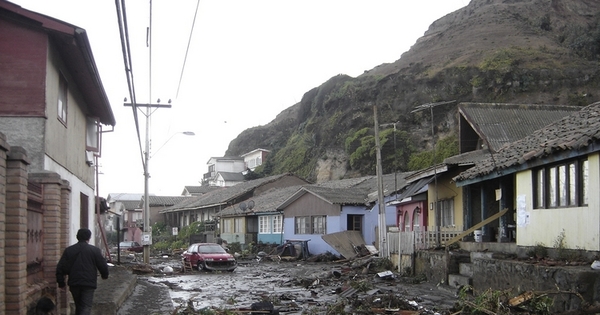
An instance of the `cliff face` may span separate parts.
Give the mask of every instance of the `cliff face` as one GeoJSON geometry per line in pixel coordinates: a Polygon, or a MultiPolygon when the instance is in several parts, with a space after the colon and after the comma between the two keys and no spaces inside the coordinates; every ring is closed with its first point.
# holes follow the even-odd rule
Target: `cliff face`
{"type": "Polygon", "coordinates": [[[492,102],[538,104],[585,105],[600,100],[597,91],[600,81],[600,1],[590,0],[472,0],[467,6],[435,21],[420,39],[394,63],[380,65],[355,78],[343,75],[335,76],[320,86],[306,92],[301,102],[283,111],[269,124],[246,130],[230,143],[226,155],[239,155],[259,147],[272,150],[264,168],[258,170],[264,174],[292,172],[313,181],[329,180],[375,173],[374,130],[373,107],[377,105],[379,124],[396,123],[397,133],[388,128],[381,131],[384,172],[403,171],[430,163],[422,153],[432,148],[431,122],[433,121],[435,142],[452,144],[455,133],[456,104],[437,106],[432,118],[428,111],[412,112],[420,104],[452,100],[459,102],[492,102]]]}

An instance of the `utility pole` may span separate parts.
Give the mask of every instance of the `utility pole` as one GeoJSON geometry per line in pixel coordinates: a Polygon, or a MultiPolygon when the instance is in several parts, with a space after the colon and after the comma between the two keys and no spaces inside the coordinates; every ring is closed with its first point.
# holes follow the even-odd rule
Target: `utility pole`
{"type": "Polygon", "coordinates": [[[143,220],[143,232],[142,236],[143,254],[143,261],[145,264],[149,264],[150,246],[152,243],[152,235],[150,226],[149,195],[149,170],[150,148],[150,124],[151,108],[171,108],[171,104],[139,104],[125,103],[124,106],[145,107],[146,109],[146,132],[144,158],[144,197],[143,220]]]}
{"type": "Polygon", "coordinates": [[[384,194],[383,189],[383,180],[382,169],[381,152],[379,134],[379,129],[377,107],[376,102],[373,107],[374,115],[374,127],[376,147],[377,177],[378,194],[379,216],[379,257],[383,258],[387,256],[387,228],[386,219],[384,194]]]}

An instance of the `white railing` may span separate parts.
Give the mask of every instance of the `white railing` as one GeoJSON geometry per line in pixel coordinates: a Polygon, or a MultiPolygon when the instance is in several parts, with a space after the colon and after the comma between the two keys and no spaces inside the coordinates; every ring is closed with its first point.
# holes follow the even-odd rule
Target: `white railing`
{"type": "Polygon", "coordinates": [[[456,227],[440,229],[436,227],[430,227],[425,231],[421,231],[399,232],[401,231],[388,232],[387,238],[388,242],[388,258],[392,254],[412,254],[416,251],[426,249],[434,248],[445,245],[445,243],[463,232],[462,227],[456,227]]]}

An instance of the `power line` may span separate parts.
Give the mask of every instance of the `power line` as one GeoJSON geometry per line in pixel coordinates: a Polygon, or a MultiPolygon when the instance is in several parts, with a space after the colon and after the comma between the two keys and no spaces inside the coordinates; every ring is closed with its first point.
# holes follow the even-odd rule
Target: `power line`
{"type": "Polygon", "coordinates": [[[192,25],[190,32],[190,36],[189,37],[185,55],[182,67],[177,90],[176,95],[176,99],[178,96],[181,85],[182,80],[187,59],[188,54],[193,32],[195,27],[195,24],[197,16],[200,0],[198,0],[192,25]]]}
{"type": "Polygon", "coordinates": [[[140,154],[142,160],[142,164],[145,170],[145,162],[143,152],[136,104],[137,104],[136,97],[132,63],[131,58],[131,52],[128,29],[125,3],[120,0],[115,0],[117,14],[119,26],[124,65],[127,79],[129,95],[131,102],[138,142],[140,154]]]}

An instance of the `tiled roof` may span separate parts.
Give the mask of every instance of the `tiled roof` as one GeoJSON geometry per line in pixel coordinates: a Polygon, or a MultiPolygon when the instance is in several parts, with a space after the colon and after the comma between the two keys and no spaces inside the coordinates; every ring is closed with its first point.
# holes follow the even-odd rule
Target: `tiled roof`
{"type": "MultiPolygon", "coordinates": [[[[330,181],[311,185],[305,185],[297,192],[284,201],[279,207],[285,207],[306,193],[311,193],[332,204],[351,205],[365,205],[377,201],[378,197],[378,189],[377,176],[367,176],[365,177],[330,181]]],[[[382,176],[385,197],[395,193],[395,186],[400,191],[406,184],[405,177],[407,173],[399,173],[397,174],[387,174],[382,176]]]]}
{"type": "MultiPolygon", "coordinates": [[[[302,187],[303,186],[290,186],[288,187],[271,189],[251,199],[254,203],[254,208],[251,210],[242,211],[240,208],[238,203],[227,208],[219,212],[219,216],[232,216],[244,214],[246,215],[251,214],[273,212],[277,211],[276,207],[278,206],[302,187]]],[[[249,200],[245,200],[246,205],[249,200]]]]}
{"type": "MultiPolygon", "coordinates": [[[[154,207],[163,206],[163,207],[172,206],[177,204],[185,200],[194,197],[188,196],[149,196],[149,205],[150,207],[154,207]]],[[[143,207],[144,202],[144,198],[143,197],[140,203],[140,207],[143,207]]]]}
{"type": "Polygon", "coordinates": [[[174,206],[161,211],[161,213],[168,212],[192,209],[196,209],[222,205],[227,205],[227,203],[235,202],[239,198],[251,192],[258,187],[278,180],[286,176],[296,176],[291,174],[282,174],[243,182],[234,186],[224,188],[207,193],[201,196],[193,197],[174,206]]]}
{"type": "Polygon", "coordinates": [[[304,190],[318,196],[327,201],[333,204],[348,205],[365,205],[367,197],[369,190],[364,187],[352,187],[343,189],[335,188],[324,187],[316,185],[308,185],[303,187],[304,190]]]}
{"type": "MultiPolygon", "coordinates": [[[[477,164],[454,178],[457,181],[462,181],[487,175],[495,171],[503,171],[503,174],[508,174],[508,168],[551,155],[563,151],[574,151],[586,149],[593,143],[598,143],[600,139],[600,102],[584,107],[579,111],[534,132],[530,135],[524,138],[504,147],[494,155],[477,164]]],[[[594,149],[599,150],[596,146],[594,149]]]]}
{"type": "Polygon", "coordinates": [[[134,200],[139,202],[139,201],[144,195],[145,194],[131,193],[110,193],[107,198],[109,202],[120,201],[129,201],[134,200]]]}
{"type": "Polygon", "coordinates": [[[480,137],[487,141],[491,149],[495,152],[501,149],[504,145],[518,140],[547,125],[573,113],[581,109],[581,107],[573,106],[551,105],[519,104],[477,103],[461,103],[458,107],[459,112],[468,122],[474,130],[478,133],[480,137]]]}

